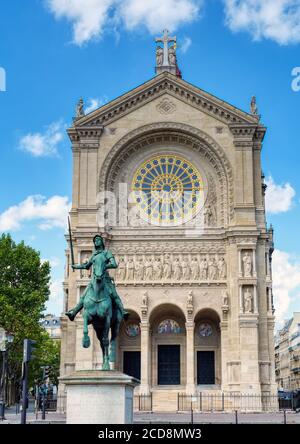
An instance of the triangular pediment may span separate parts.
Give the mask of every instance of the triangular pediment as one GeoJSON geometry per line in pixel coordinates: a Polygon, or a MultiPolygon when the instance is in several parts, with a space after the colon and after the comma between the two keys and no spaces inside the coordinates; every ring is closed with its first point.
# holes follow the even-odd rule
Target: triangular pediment
{"type": "Polygon", "coordinates": [[[236,124],[257,124],[259,120],[259,116],[249,114],[214,96],[166,71],[159,75],[90,113],[80,118],[74,120],[74,127],[99,127],[108,125],[116,120],[166,93],[212,116],[221,122],[229,125],[236,124]]]}

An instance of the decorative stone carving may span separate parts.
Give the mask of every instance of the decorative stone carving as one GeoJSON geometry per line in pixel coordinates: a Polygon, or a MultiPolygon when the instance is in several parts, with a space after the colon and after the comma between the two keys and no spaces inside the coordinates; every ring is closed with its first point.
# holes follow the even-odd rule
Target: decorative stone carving
{"type": "Polygon", "coordinates": [[[244,292],[244,313],[253,313],[253,297],[252,293],[249,288],[246,288],[244,292]]]}
{"type": "Polygon", "coordinates": [[[176,110],[176,106],[170,99],[166,98],[165,98],[161,101],[160,101],[156,108],[159,113],[167,115],[167,114],[171,114],[176,110]]]}
{"type": "Polygon", "coordinates": [[[121,284],[135,284],[139,283],[144,284],[157,284],[176,281],[177,282],[198,284],[204,281],[222,283],[226,280],[226,262],[223,254],[209,255],[187,254],[172,254],[156,255],[127,254],[119,258],[119,266],[116,275],[117,282],[121,284]]]}
{"type": "Polygon", "coordinates": [[[249,253],[250,252],[246,252],[242,259],[243,263],[243,268],[244,276],[245,278],[249,278],[252,277],[253,269],[252,271],[253,267],[252,259],[249,253]]]}

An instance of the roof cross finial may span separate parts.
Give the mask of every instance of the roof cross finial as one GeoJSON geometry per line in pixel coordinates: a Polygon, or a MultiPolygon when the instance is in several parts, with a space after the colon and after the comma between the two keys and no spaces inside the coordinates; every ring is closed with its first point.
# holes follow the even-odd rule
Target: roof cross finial
{"type": "Polygon", "coordinates": [[[166,28],[163,31],[163,36],[155,39],[155,43],[162,43],[163,47],[157,45],[156,52],[156,73],[159,74],[164,71],[172,72],[172,74],[176,74],[176,69],[177,65],[176,58],[176,44],[177,40],[176,36],[173,37],[169,36],[169,32],[166,28]],[[173,45],[169,46],[170,43],[174,43],[173,45]]]}

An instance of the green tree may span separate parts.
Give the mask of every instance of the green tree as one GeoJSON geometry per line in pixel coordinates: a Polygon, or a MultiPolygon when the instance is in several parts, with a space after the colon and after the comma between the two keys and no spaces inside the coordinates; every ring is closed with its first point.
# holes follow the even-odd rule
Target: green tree
{"type": "Polygon", "coordinates": [[[21,376],[23,341],[26,337],[37,341],[37,347],[41,356],[45,347],[53,347],[45,337],[46,334],[40,324],[45,308],[45,304],[49,297],[50,269],[49,263],[41,260],[40,253],[28,246],[23,242],[15,243],[9,234],[3,234],[0,238],[0,324],[5,330],[14,334],[14,341],[9,350],[8,371],[9,378],[17,384],[21,376]]]}

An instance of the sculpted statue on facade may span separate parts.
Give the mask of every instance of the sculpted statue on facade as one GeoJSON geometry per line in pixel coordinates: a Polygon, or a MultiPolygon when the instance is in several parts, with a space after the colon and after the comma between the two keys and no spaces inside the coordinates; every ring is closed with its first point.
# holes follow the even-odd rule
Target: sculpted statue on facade
{"type": "Polygon", "coordinates": [[[133,261],[133,258],[129,258],[128,263],[127,261],[126,276],[126,280],[131,281],[135,280],[134,279],[134,275],[135,265],[133,261]]]}
{"type": "Polygon", "coordinates": [[[172,278],[172,265],[170,259],[170,257],[167,253],[164,257],[163,270],[163,278],[167,280],[172,278]]]}
{"type": "Polygon", "coordinates": [[[84,116],[85,115],[84,108],[84,103],[82,98],[81,97],[77,105],[76,110],[76,117],[79,118],[84,116]]]}
{"type": "Polygon", "coordinates": [[[142,306],[145,307],[149,306],[148,305],[148,302],[149,296],[147,291],[146,290],[143,294],[142,302],[142,306]]]}
{"type": "Polygon", "coordinates": [[[148,259],[147,257],[144,263],[145,271],[145,280],[147,281],[151,281],[153,277],[153,268],[152,259],[149,257],[148,259]]]}
{"type": "Polygon", "coordinates": [[[172,66],[176,66],[176,51],[174,45],[173,45],[171,46],[170,46],[168,51],[169,57],[169,64],[172,66]]]}
{"type": "Polygon", "coordinates": [[[208,264],[208,272],[209,280],[215,280],[217,277],[217,264],[215,258],[210,258],[208,264]]]}
{"type": "Polygon", "coordinates": [[[159,281],[161,280],[162,274],[162,266],[161,262],[160,257],[158,257],[154,260],[153,267],[153,274],[154,280],[159,281]]]}
{"type": "Polygon", "coordinates": [[[174,272],[174,276],[175,280],[179,281],[181,278],[182,274],[181,270],[181,266],[179,258],[176,258],[174,262],[173,268],[174,272]]]}
{"type": "Polygon", "coordinates": [[[248,252],[244,255],[243,259],[244,271],[244,277],[249,278],[247,277],[252,277],[252,259],[249,253],[248,252]]]}
{"type": "MultiPolygon", "coordinates": [[[[81,272],[81,278],[87,279],[91,277],[91,270],[89,269],[82,269],[81,272]]],[[[86,254],[84,258],[83,263],[87,263],[89,260],[89,258],[91,254],[86,254]]]]}
{"type": "Polygon", "coordinates": [[[226,262],[224,258],[225,257],[219,257],[218,264],[218,278],[221,279],[226,279],[227,275],[227,269],[226,262]]]}
{"type": "Polygon", "coordinates": [[[163,62],[163,50],[159,45],[156,50],[156,66],[162,66],[163,62]]]}
{"type": "Polygon", "coordinates": [[[181,262],[182,275],[182,279],[185,280],[189,280],[190,278],[190,267],[188,262],[188,258],[183,258],[181,262]]]}
{"type": "Polygon", "coordinates": [[[249,288],[248,287],[244,294],[244,312],[247,313],[253,313],[253,297],[251,292],[249,288]]]}
{"type": "Polygon", "coordinates": [[[208,263],[206,258],[203,258],[200,263],[200,279],[203,280],[207,280],[208,274],[208,263]]]}
{"type": "Polygon", "coordinates": [[[134,275],[135,281],[143,281],[144,277],[144,269],[143,260],[141,256],[136,262],[135,265],[134,275]]]}
{"type": "Polygon", "coordinates": [[[126,277],[126,266],[124,257],[121,257],[119,261],[117,273],[117,279],[120,281],[124,281],[126,277]]]}
{"type": "Polygon", "coordinates": [[[204,210],[204,225],[208,227],[213,225],[213,211],[211,206],[209,204],[204,210]]]}
{"type": "Polygon", "coordinates": [[[222,295],[222,303],[223,307],[228,307],[229,305],[229,296],[227,291],[225,290],[222,295]]]}
{"type": "Polygon", "coordinates": [[[200,269],[198,259],[199,258],[195,257],[192,259],[191,266],[192,279],[195,281],[199,280],[200,274],[200,269]]]}

